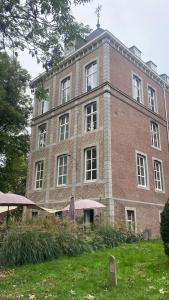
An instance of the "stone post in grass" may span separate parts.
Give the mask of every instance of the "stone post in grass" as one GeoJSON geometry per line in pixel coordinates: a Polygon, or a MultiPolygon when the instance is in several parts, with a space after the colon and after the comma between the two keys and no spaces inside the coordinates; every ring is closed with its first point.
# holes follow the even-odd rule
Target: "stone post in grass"
{"type": "Polygon", "coordinates": [[[117,278],[116,263],[115,258],[114,256],[110,256],[109,259],[109,270],[111,279],[111,283],[113,287],[117,286],[117,278]]]}

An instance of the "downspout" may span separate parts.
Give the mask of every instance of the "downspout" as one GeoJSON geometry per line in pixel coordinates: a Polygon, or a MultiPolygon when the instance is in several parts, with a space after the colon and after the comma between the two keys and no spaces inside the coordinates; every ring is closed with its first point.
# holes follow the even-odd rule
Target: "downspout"
{"type": "Polygon", "coordinates": [[[165,109],[165,115],[167,127],[167,134],[168,148],[169,146],[169,125],[168,114],[166,100],[166,86],[164,83],[163,90],[164,99],[165,109]]]}

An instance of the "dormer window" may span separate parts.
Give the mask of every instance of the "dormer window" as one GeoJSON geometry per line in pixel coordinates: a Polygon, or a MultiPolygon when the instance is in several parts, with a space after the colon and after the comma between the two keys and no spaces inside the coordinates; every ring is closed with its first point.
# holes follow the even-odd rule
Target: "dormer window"
{"type": "Polygon", "coordinates": [[[165,82],[169,84],[169,76],[166,74],[161,74],[160,76],[165,82]]]}
{"type": "Polygon", "coordinates": [[[86,90],[87,92],[91,90],[97,86],[97,62],[95,61],[91,63],[86,67],[86,90]]]}
{"type": "Polygon", "coordinates": [[[151,61],[149,61],[145,63],[154,71],[157,72],[157,65],[151,61]]]}
{"type": "Polygon", "coordinates": [[[62,79],[61,86],[61,104],[63,104],[69,101],[70,99],[70,77],[65,78],[63,81],[62,79]]]}
{"type": "Polygon", "coordinates": [[[139,58],[141,58],[141,54],[142,52],[135,46],[133,46],[129,48],[130,51],[139,58]]]}

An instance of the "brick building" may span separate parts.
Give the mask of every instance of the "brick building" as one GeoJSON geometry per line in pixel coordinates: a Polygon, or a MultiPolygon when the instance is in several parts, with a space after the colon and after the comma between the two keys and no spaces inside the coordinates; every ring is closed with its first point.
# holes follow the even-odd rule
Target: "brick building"
{"type": "MultiPolygon", "coordinates": [[[[34,105],[34,113],[32,122],[31,146],[27,187],[27,196],[40,205],[50,208],[60,209],[66,205],[72,193],[78,198],[87,198],[99,200],[106,205],[106,209],[102,213],[108,222],[115,224],[127,224],[139,232],[149,228],[155,237],[159,232],[160,213],[169,195],[169,187],[168,176],[169,172],[168,127],[169,101],[169,79],[166,74],[158,75],[156,65],[151,61],[145,63],[141,58],[141,51],[134,46],[129,49],[107,30],[96,28],[85,41],[75,42],[73,46],[65,52],[65,58],[59,66],[56,72],[48,76],[45,83],[45,87],[48,92],[49,100],[39,101],[35,98],[34,105]]],[[[41,76],[32,81],[36,85],[41,76]]]]}

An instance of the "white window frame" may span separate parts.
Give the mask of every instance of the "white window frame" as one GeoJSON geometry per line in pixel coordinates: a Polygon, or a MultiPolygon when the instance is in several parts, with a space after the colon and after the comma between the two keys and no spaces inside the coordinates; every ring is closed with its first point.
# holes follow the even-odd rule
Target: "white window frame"
{"type": "Polygon", "coordinates": [[[96,130],[98,126],[97,127],[98,123],[98,119],[97,121],[98,117],[97,106],[97,101],[92,101],[94,102],[88,103],[85,107],[85,131],[88,132],[96,130]],[[91,120],[91,125],[89,129],[88,125],[88,118],[92,119],[91,120]],[[91,113],[87,113],[87,109],[90,105],[91,107],[91,113]],[[96,116],[96,128],[94,128],[94,116],[96,116]],[[96,106],[96,111],[93,111],[93,108],[95,104],[96,106]]]}
{"type": "Polygon", "coordinates": [[[149,189],[149,183],[148,168],[148,163],[147,156],[146,154],[139,151],[136,151],[136,169],[137,183],[137,187],[140,188],[145,189],[149,189]],[[140,173],[138,168],[139,166],[137,162],[137,158],[138,156],[142,157],[144,160],[143,166],[140,166],[144,168],[144,176],[140,173]],[[139,179],[139,177],[144,178],[145,184],[140,184],[139,179]]]}
{"type": "Polygon", "coordinates": [[[156,113],[158,112],[157,101],[156,91],[152,86],[148,85],[147,89],[148,97],[148,106],[151,111],[156,113]],[[154,93],[154,98],[152,97],[151,92],[152,90],[154,93]],[[154,102],[153,104],[151,103],[154,102]]]}
{"type": "Polygon", "coordinates": [[[98,164],[97,159],[98,161],[97,154],[97,148],[96,146],[92,146],[92,147],[85,148],[84,151],[84,156],[85,160],[84,165],[85,167],[84,168],[85,174],[84,179],[85,177],[85,182],[93,182],[97,181],[98,173],[98,164]],[[90,151],[91,151],[91,159],[88,160],[91,160],[91,168],[89,169],[87,169],[87,152],[90,151]],[[92,164],[93,160],[96,160],[96,168],[92,168],[92,164]],[[92,172],[95,171],[96,171],[96,178],[93,179],[92,172]],[[91,179],[87,179],[87,173],[90,172],[91,174],[91,179]],[[93,152],[94,148],[96,152],[96,156],[97,157],[93,158],[93,152]]]}
{"type": "Polygon", "coordinates": [[[40,104],[40,114],[42,114],[46,113],[49,109],[49,89],[46,89],[47,94],[47,98],[45,99],[39,100],[40,104]]]}
{"type": "Polygon", "coordinates": [[[65,114],[60,116],[59,119],[59,141],[63,141],[68,139],[69,137],[69,113],[67,113],[65,114]],[[61,122],[64,118],[64,123],[62,124],[61,122]],[[62,136],[62,129],[63,131],[63,139],[62,136]]]}
{"type": "Polygon", "coordinates": [[[71,78],[72,77],[68,76],[62,80],[61,81],[61,104],[67,103],[71,98],[71,78]],[[65,94],[65,99],[64,96],[64,92],[65,94]]]}
{"type": "Polygon", "coordinates": [[[156,149],[159,149],[160,151],[161,147],[160,132],[160,128],[158,123],[154,121],[150,121],[150,125],[151,141],[151,146],[156,149]]]}
{"type": "Polygon", "coordinates": [[[42,160],[38,161],[36,161],[35,164],[35,190],[42,190],[43,186],[44,172],[44,161],[42,160]],[[38,166],[40,166],[39,170],[38,167],[38,166]]]}
{"type": "Polygon", "coordinates": [[[164,193],[165,191],[164,177],[163,164],[162,160],[155,158],[153,158],[153,168],[154,178],[155,190],[156,192],[160,192],[164,193]],[[161,178],[157,179],[157,174],[155,173],[159,172],[158,170],[156,171],[155,167],[155,163],[156,161],[159,165],[160,163],[160,177],[161,178]],[[157,182],[159,182],[161,187],[159,189],[157,186],[157,182]]]}
{"type": "MultiPolygon", "coordinates": [[[[128,211],[133,211],[134,213],[134,223],[133,221],[134,225],[134,228],[131,229],[131,231],[136,233],[137,232],[137,228],[136,215],[136,208],[130,207],[125,207],[125,215],[126,227],[129,231],[129,224],[130,220],[128,218],[128,211]]],[[[133,227],[132,221],[131,224],[133,227]]]]}
{"type": "Polygon", "coordinates": [[[46,147],[47,131],[47,123],[44,123],[38,126],[38,149],[40,149],[46,147]],[[44,129],[43,131],[43,127],[45,127],[44,129]]]}
{"type": "Polygon", "coordinates": [[[88,92],[95,88],[97,85],[97,79],[98,67],[97,60],[95,60],[89,63],[89,64],[85,66],[85,81],[86,91],[88,92]],[[89,76],[91,79],[91,83],[92,81],[91,88],[89,88],[88,82],[89,76]],[[96,70],[94,70],[94,66],[96,66],[96,70]]]}
{"type": "Polygon", "coordinates": [[[66,186],[68,181],[68,155],[66,154],[61,154],[63,155],[59,155],[57,158],[57,186],[66,186]],[[66,183],[63,182],[63,178],[66,177],[66,183]],[[60,175],[60,167],[62,167],[62,171],[63,171],[60,175]],[[61,183],[59,183],[59,178],[62,178],[61,183]],[[66,165],[66,172],[64,172],[64,168],[66,165]],[[61,165],[61,161],[63,158],[63,162],[61,165]],[[66,162],[64,161],[65,159],[66,161],[66,162]]]}
{"type": "Polygon", "coordinates": [[[137,103],[144,104],[143,95],[143,85],[142,80],[137,74],[133,73],[132,74],[132,83],[133,97],[137,103]],[[139,80],[140,84],[140,85],[139,89],[135,84],[135,78],[139,80]],[[139,96],[136,96],[136,91],[135,93],[136,88],[138,92],[139,90],[140,95],[140,99],[138,101],[137,97],[139,96]]]}

